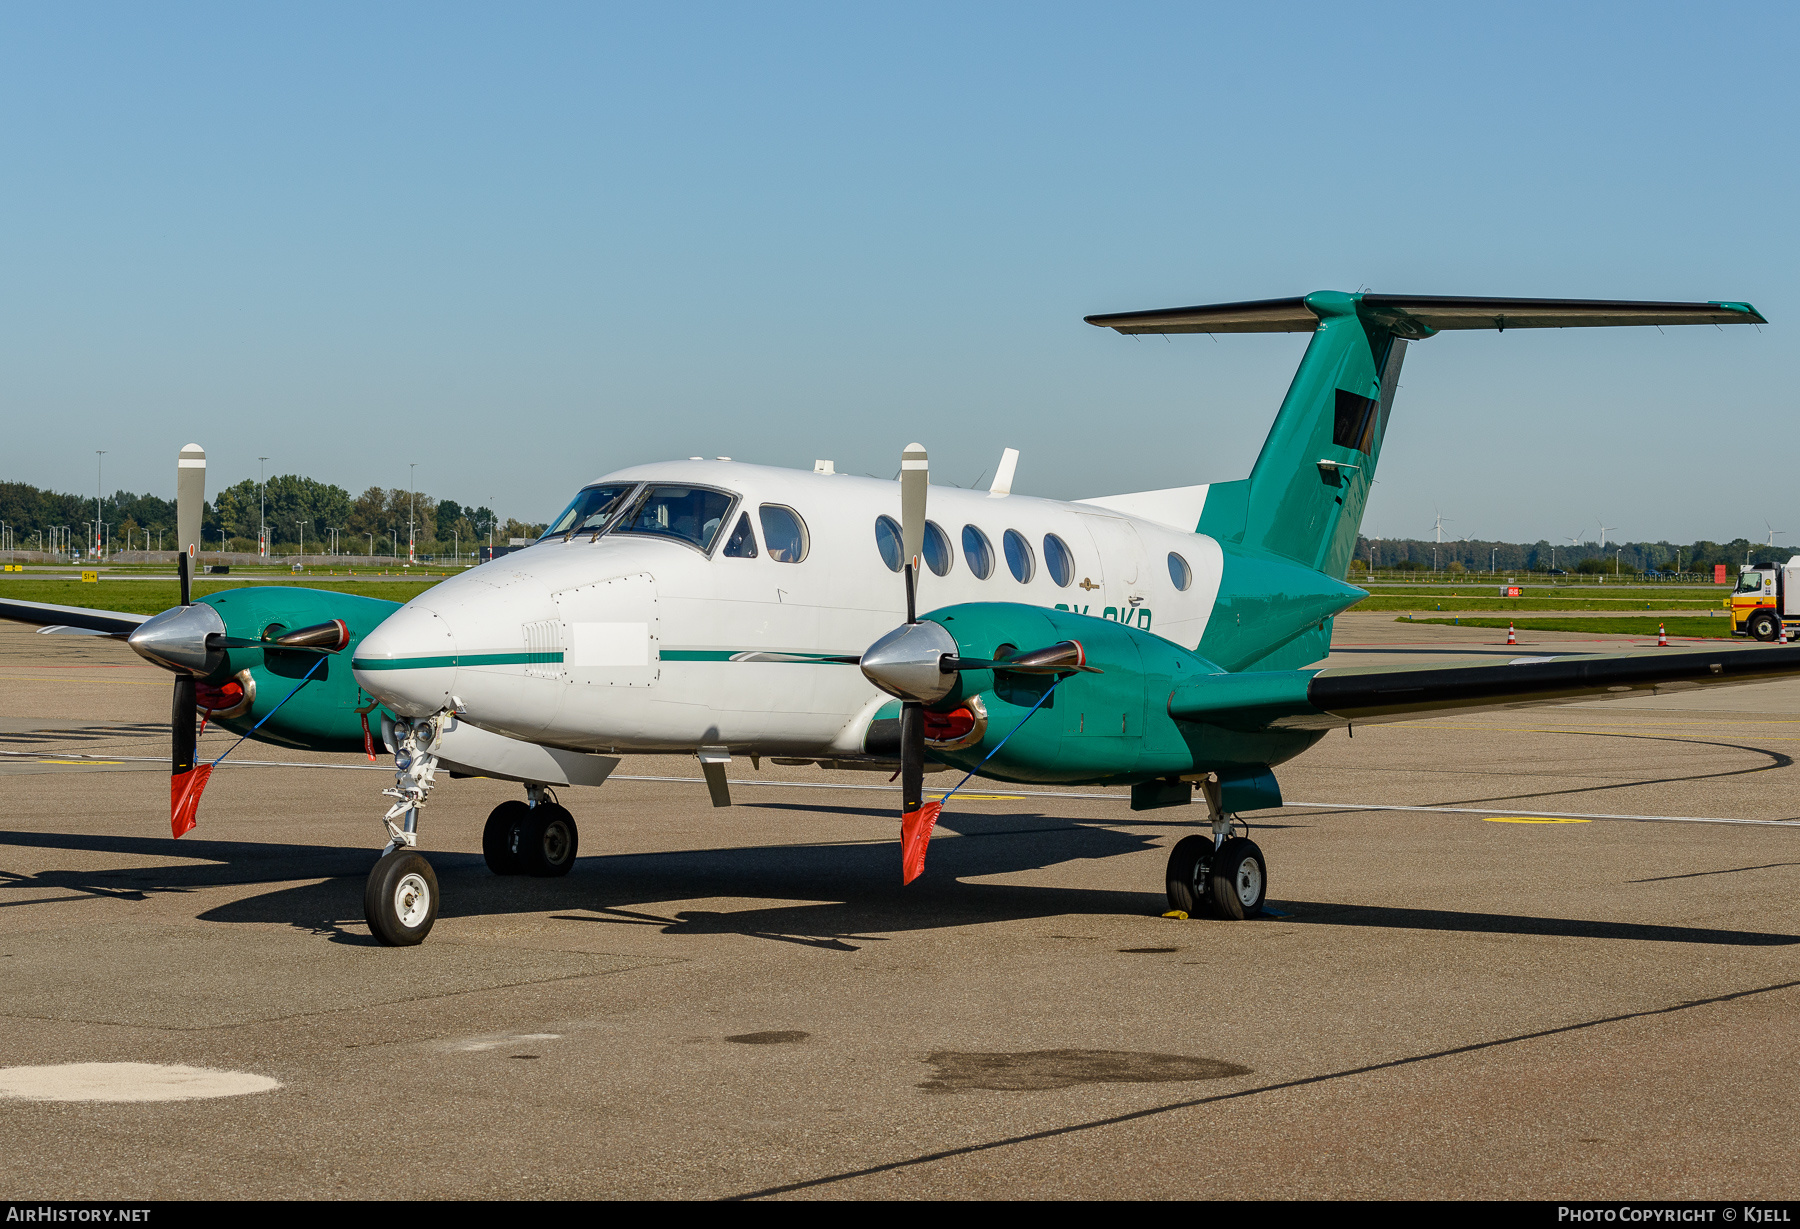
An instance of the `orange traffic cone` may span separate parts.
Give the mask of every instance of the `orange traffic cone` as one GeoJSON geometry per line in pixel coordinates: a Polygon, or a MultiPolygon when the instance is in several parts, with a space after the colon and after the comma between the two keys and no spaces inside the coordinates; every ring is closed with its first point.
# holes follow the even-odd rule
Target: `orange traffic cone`
{"type": "Polygon", "coordinates": [[[1789,643],[1789,638],[1785,620],[1781,624],[1781,628],[1778,640],[1778,643],[1785,644],[1789,643]]]}
{"type": "Polygon", "coordinates": [[[1517,645],[1516,635],[1514,629],[1513,623],[1509,621],[1508,634],[1506,643],[1509,645],[1517,645]]]}
{"type": "Polygon", "coordinates": [[[1664,625],[1659,622],[1659,630],[1658,647],[1669,647],[1669,644],[1664,625]]]}

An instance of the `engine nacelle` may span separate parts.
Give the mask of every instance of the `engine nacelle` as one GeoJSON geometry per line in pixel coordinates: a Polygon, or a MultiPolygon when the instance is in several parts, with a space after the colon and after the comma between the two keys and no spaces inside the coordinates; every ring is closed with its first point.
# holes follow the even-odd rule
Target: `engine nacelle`
{"type": "Polygon", "coordinates": [[[1196,653],[1146,631],[1106,619],[1014,603],[973,603],[942,608],[922,616],[949,631],[961,657],[997,660],[1065,640],[1078,642],[1096,673],[1026,674],[997,669],[961,670],[947,696],[927,706],[928,751],[931,757],[1002,781],[1045,784],[1125,784],[1211,772],[1239,775],[1291,759],[1323,736],[1323,730],[1251,730],[1173,718],[1169,708],[1173,693],[1207,688],[1209,679],[1237,678],[1196,653]]]}

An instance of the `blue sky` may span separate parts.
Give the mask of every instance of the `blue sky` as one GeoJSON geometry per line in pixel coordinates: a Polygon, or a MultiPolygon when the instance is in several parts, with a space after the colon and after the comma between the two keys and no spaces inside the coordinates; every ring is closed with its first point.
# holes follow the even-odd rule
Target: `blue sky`
{"type": "Polygon", "coordinates": [[[1083,314],[1364,287],[1390,292],[1750,300],[1773,322],[1767,329],[1587,330],[1448,335],[1412,348],[1365,531],[1424,537],[1440,508],[1454,535],[1535,540],[1608,525],[1628,539],[1764,536],[1765,517],[1800,544],[1792,469],[1796,295],[1795,58],[1800,9],[1778,5],[1311,6],[1095,5],[164,5],[7,5],[0,21],[0,400],[8,430],[1,478],[91,490],[96,448],[107,448],[106,488],[172,491],[175,450],[192,438],[208,447],[213,487],[256,474],[257,460],[347,486],[404,485],[415,461],[420,488],[529,519],[549,517],[582,482],[622,465],[691,454],[891,475],[907,441],[927,443],[937,480],[970,484],[1015,445],[1022,493],[1075,497],[1244,476],[1298,360],[1303,336],[1125,339],[1082,323],[1083,314]]]}

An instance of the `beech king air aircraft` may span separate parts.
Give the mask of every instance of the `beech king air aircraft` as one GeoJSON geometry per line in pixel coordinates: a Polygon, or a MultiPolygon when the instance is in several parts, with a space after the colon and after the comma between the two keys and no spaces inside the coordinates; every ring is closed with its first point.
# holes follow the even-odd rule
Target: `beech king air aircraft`
{"type": "Polygon", "coordinates": [[[923,773],[934,764],[1012,783],[1129,785],[1134,810],[1204,802],[1210,827],[1175,844],[1165,878],[1171,909],[1237,919],[1260,911],[1268,877],[1261,850],[1233,830],[1236,813],[1281,805],[1272,769],[1344,725],[1761,681],[1800,672],[1800,647],[1520,658],[1503,665],[1307,668],[1328,654],[1333,616],[1367,595],[1344,582],[1408,344],[1448,330],[1765,322],[1749,304],[1445,298],[1321,292],[1298,298],[1088,317],[1122,333],[1308,332],[1312,340],[1248,479],[1067,502],[1011,494],[1012,452],[990,492],[929,487],[924,448],[907,448],[899,482],[700,459],[622,469],[586,486],[532,547],[451,577],[403,606],[311,590],[244,588],[202,598],[183,605],[152,618],[3,602],[0,615],[116,635],[176,674],[173,809],[177,835],[190,825],[209,766],[194,766],[195,713],[272,742],[349,751],[372,745],[371,714],[396,765],[385,848],[366,884],[370,930],[388,945],[418,944],[433,926],[441,893],[419,847],[419,818],[440,770],[519,780],[527,794],[489,816],[483,850],[495,873],[566,874],[578,850],[577,822],[546,787],[603,782],[623,752],[698,755],[716,806],[728,802],[723,766],[733,755],[901,771],[903,880],[919,874],[938,804],[923,799],[923,773]]]}

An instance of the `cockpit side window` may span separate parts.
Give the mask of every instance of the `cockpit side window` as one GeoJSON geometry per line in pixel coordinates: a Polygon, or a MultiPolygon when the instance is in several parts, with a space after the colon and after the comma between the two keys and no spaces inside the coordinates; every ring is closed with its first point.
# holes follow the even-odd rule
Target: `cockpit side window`
{"type": "Polygon", "coordinates": [[[758,554],[756,542],[751,526],[749,517],[747,512],[740,515],[738,522],[723,551],[724,557],[737,558],[755,558],[758,554]]]}
{"type": "Polygon", "coordinates": [[[765,544],[771,560],[784,563],[800,563],[806,556],[809,549],[808,535],[803,521],[793,509],[779,505],[765,504],[760,507],[759,514],[765,544]]]}
{"type": "Polygon", "coordinates": [[[597,485],[582,489],[569,506],[552,522],[540,541],[555,537],[569,537],[580,533],[597,534],[605,531],[624,503],[626,497],[637,488],[637,483],[614,483],[597,485]]]}
{"type": "Polygon", "coordinates": [[[639,534],[677,539],[709,554],[736,497],[720,490],[685,485],[658,484],[646,487],[633,501],[618,521],[612,532],[623,534],[639,534]]]}

